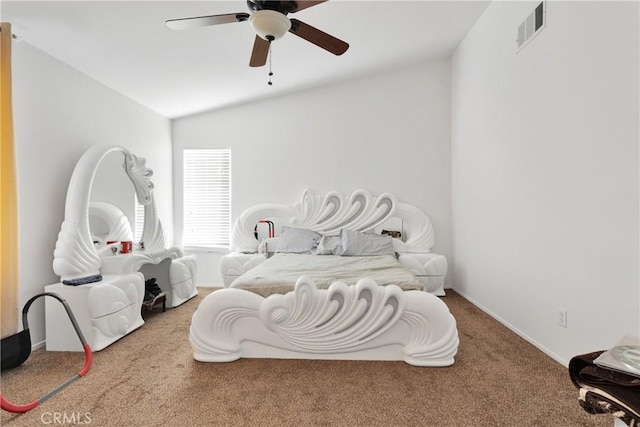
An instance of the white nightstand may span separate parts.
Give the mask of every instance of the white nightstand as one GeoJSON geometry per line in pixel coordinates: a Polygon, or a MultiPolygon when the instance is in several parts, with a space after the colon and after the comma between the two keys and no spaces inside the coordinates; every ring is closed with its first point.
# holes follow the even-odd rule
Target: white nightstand
{"type": "Polygon", "coordinates": [[[446,296],[444,289],[444,283],[445,275],[424,275],[416,274],[416,277],[423,283],[425,287],[425,291],[433,294],[437,296],[446,296]]]}
{"type": "Polygon", "coordinates": [[[220,269],[222,274],[224,287],[229,287],[234,280],[247,271],[267,260],[266,255],[257,253],[248,253],[232,252],[222,257],[220,263],[220,269]]]}
{"type": "Polygon", "coordinates": [[[445,296],[444,285],[447,269],[447,261],[445,256],[435,253],[399,253],[398,261],[406,268],[414,274],[424,285],[426,291],[437,296],[445,296]]]}
{"type": "MultiPolygon", "coordinates": [[[[140,273],[132,273],[125,275],[104,275],[102,281],[78,286],[72,286],[59,283],[45,286],[45,291],[55,293],[67,301],[87,342],[93,351],[98,351],[106,347],[144,324],[141,313],[144,291],[144,276],[140,273]]],[[[46,349],[50,351],[83,351],[82,346],[64,308],[58,301],[48,298],[45,302],[46,336],[46,349]]]]}

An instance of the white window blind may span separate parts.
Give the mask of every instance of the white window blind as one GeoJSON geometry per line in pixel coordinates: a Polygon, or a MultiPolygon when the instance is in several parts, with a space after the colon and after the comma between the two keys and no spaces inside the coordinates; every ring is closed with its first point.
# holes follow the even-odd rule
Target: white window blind
{"type": "Polygon", "coordinates": [[[142,236],[144,225],[144,205],[139,203],[137,197],[137,193],[134,192],[135,196],[135,229],[134,234],[135,242],[139,242],[142,240],[142,236]]]}
{"type": "Polygon", "coordinates": [[[230,243],[231,217],[231,149],[185,149],[184,154],[184,222],[183,247],[228,247],[230,243]]]}

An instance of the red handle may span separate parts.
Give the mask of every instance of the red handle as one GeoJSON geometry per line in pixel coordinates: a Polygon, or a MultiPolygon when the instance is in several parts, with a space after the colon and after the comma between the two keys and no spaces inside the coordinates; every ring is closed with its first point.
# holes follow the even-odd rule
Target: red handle
{"type": "Polygon", "coordinates": [[[40,401],[36,400],[27,404],[21,405],[17,405],[10,402],[6,400],[0,392],[0,406],[3,410],[15,413],[23,413],[28,411],[38,406],[39,402],[40,401]]]}
{"type": "Polygon", "coordinates": [[[78,375],[80,376],[84,376],[89,370],[92,364],[92,353],[91,348],[89,344],[85,344],[84,346],[85,358],[85,363],[81,371],[79,371],[78,375]]]}

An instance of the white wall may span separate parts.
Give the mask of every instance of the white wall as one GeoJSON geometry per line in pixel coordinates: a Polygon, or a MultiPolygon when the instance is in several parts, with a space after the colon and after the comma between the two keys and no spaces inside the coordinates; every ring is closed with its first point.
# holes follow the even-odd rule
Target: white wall
{"type": "MultiPolygon", "coordinates": [[[[173,126],[176,209],[176,240],[181,238],[182,149],[186,148],[209,147],[232,147],[232,215],[234,220],[244,210],[255,203],[272,202],[292,203],[299,200],[305,187],[319,194],[333,190],[347,194],[361,187],[373,193],[393,192],[400,200],[416,204],[430,216],[434,226],[437,240],[434,251],[450,256],[451,209],[450,205],[450,60],[444,59],[395,71],[268,100],[175,120],[173,126]]],[[[218,254],[199,254],[199,278],[201,283],[221,284],[218,254]]]]}
{"type": "MultiPolygon", "coordinates": [[[[67,187],[76,162],[86,149],[97,144],[112,144],[124,146],[137,155],[147,158],[147,165],[153,168],[159,214],[169,238],[171,240],[173,219],[171,141],[169,120],[128,99],[72,68],[24,42],[13,44],[13,83],[15,139],[17,164],[19,231],[19,294],[20,310],[29,297],[44,291],[44,286],[60,281],[52,270],[53,253],[64,214],[67,187]]],[[[44,340],[44,305],[42,300],[31,307],[29,317],[33,343],[44,340]]]]}
{"type": "Polygon", "coordinates": [[[626,333],[639,334],[639,127],[639,11],[637,2],[547,2],[547,27],[518,54],[515,49],[516,30],[537,2],[493,2],[454,54],[452,61],[452,159],[454,288],[565,365],[574,355],[611,347],[626,333]],[[568,310],[568,328],[558,326],[558,308],[568,310]]]}

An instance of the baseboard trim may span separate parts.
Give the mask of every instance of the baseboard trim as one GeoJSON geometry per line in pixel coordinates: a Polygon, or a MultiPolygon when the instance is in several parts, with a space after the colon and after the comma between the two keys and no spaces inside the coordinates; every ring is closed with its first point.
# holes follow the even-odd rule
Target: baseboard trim
{"type": "Polygon", "coordinates": [[[34,344],[32,344],[32,351],[34,351],[41,348],[45,346],[46,342],[46,340],[42,340],[34,344]]]}
{"type": "Polygon", "coordinates": [[[450,288],[455,292],[470,302],[488,315],[528,342],[553,359],[565,367],[568,368],[569,361],[564,359],[535,340],[508,322],[503,319],[481,304],[463,292],[455,288],[450,288]]]}

